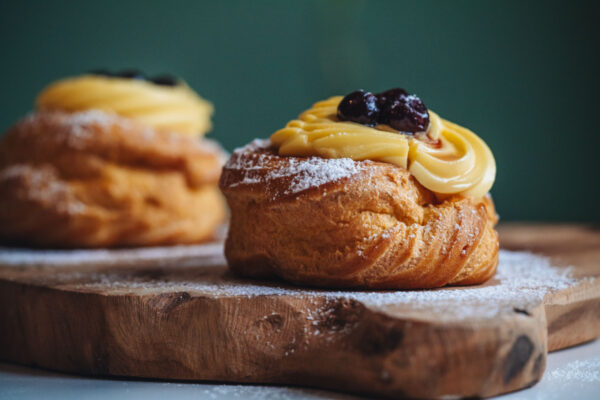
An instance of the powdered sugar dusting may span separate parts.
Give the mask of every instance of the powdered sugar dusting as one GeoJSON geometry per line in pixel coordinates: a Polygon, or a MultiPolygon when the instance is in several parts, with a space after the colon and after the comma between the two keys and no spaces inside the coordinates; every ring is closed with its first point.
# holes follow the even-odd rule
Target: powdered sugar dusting
{"type": "Polygon", "coordinates": [[[497,275],[489,282],[481,286],[444,288],[433,290],[403,291],[351,291],[304,289],[278,282],[266,282],[243,279],[232,275],[227,269],[220,245],[214,244],[207,246],[183,246],[129,250],[84,250],[71,252],[48,251],[44,252],[0,250],[0,265],[16,267],[25,265],[60,266],[101,265],[111,259],[112,265],[152,265],[165,267],[159,279],[124,269],[106,269],[101,272],[82,272],[79,266],[76,271],[61,270],[56,277],[64,282],[70,279],[81,284],[82,290],[96,289],[122,291],[141,289],[156,293],[186,291],[192,294],[207,295],[218,297],[298,296],[330,299],[342,299],[355,300],[369,306],[392,312],[396,310],[413,313],[416,318],[427,318],[427,311],[432,310],[448,319],[492,318],[503,312],[510,311],[517,307],[525,310],[537,304],[549,293],[576,285],[578,281],[570,276],[570,268],[554,268],[547,258],[523,252],[500,251],[500,258],[497,275]]]}
{"type": "Polygon", "coordinates": [[[586,360],[576,360],[568,363],[560,367],[548,372],[544,379],[548,381],[555,381],[561,384],[578,382],[579,383],[596,383],[600,386],[600,358],[594,358],[586,360]]]}
{"type": "Polygon", "coordinates": [[[91,126],[98,126],[104,128],[114,125],[125,127],[129,125],[129,121],[115,114],[109,113],[99,110],[92,109],[73,113],[71,114],[67,114],[64,122],[65,128],[69,130],[71,134],[68,138],[69,142],[73,147],[78,148],[79,145],[78,140],[84,140],[88,138],[88,135],[92,133],[90,129],[91,126]]]}
{"type": "MultiPolygon", "coordinates": [[[[21,120],[24,129],[20,130],[20,135],[24,135],[33,134],[36,130],[27,128],[32,124],[38,124],[40,118],[52,118],[53,124],[60,124],[57,128],[53,130],[51,137],[56,141],[63,142],[76,149],[82,149],[88,141],[92,139],[101,132],[106,131],[112,126],[118,126],[124,129],[131,127],[131,120],[113,113],[97,109],[86,110],[69,113],[57,111],[58,112],[37,111],[30,113],[21,120]]],[[[148,140],[153,135],[153,131],[149,129],[146,133],[149,135],[148,140]]]]}
{"type": "MultiPolygon", "coordinates": [[[[66,125],[77,127],[83,127],[87,125],[92,125],[109,126],[116,123],[128,124],[128,119],[121,117],[114,113],[96,109],[90,109],[88,110],[76,111],[71,113],[61,112],[59,113],[64,120],[66,125]]],[[[29,124],[34,123],[40,114],[37,110],[29,113],[20,121],[25,124],[29,124]]]]}
{"type": "Polygon", "coordinates": [[[365,162],[358,162],[348,158],[328,159],[320,157],[286,157],[286,163],[277,163],[266,168],[267,163],[279,157],[265,151],[270,145],[270,141],[258,139],[244,147],[236,149],[225,167],[231,170],[238,170],[243,177],[238,181],[229,183],[231,187],[260,183],[265,185],[268,192],[270,184],[276,181],[284,184],[283,194],[295,194],[311,188],[318,187],[322,185],[355,175],[364,169],[365,162]]]}
{"type": "Polygon", "coordinates": [[[69,123],[78,126],[92,125],[109,126],[116,123],[127,124],[127,119],[119,117],[119,116],[113,113],[109,113],[101,110],[91,109],[92,110],[87,110],[76,112],[69,114],[69,123]]]}
{"type": "Polygon", "coordinates": [[[0,183],[7,185],[16,185],[19,180],[26,181],[29,189],[22,194],[27,200],[55,207],[59,213],[76,214],[83,212],[86,205],[71,195],[71,191],[68,185],[56,178],[55,170],[48,166],[44,166],[37,168],[27,164],[16,164],[0,170],[0,183]]]}
{"type": "Polygon", "coordinates": [[[268,139],[262,139],[259,138],[252,140],[249,144],[235,148],[233,152],[235,153],[252,152],[260,149],[264,149],[268,148],[271,144],[270,140],[268,139]]]}
{"type": "Polygon", "coordinates": [[[271,178],[276,178],[286,176],[293,176],[292,180],[286,193],[296,193],[313,187],[317,187],[329,182],[333,182],[338,180],[358,173],[360,169],[354,161],[348,158],[332,159],[325,159],[316,157],[312,157],[305,160],[292,159],[289,163],[289,167],[282,171],[274,171],[271,178]]]}
{"type": "Polygon", "coordinates": [[[0,266],[13,267],[21,267],[30,266],[51,268],[56,267],[78,267],[88,265],[112,267],[117,266],[140,265],[167,266],[175,264],[181,266],[181,260],[186,260],[195,265],[203,266],[208,265],[207,260],[213,260],[217,264],[224,264],[223,249],[222,243],[218,242],[209,244],[195,245],[161,246],[142,248],[124,249],[38,250],[0,247],[0,266]]]}
{"type": "Polygon", "coordinates": [[[213,385],[208,388],[198,392],[199,398],[210,399],[229,399],[238,398],[248,400],[278,400],[319,399],[337,400],[349,399],[347,400],[357,399],[357,397],[333,392],[302,388],[290,387],[263,386],[259,385],[246,386],[242,385],[213,385]]]}

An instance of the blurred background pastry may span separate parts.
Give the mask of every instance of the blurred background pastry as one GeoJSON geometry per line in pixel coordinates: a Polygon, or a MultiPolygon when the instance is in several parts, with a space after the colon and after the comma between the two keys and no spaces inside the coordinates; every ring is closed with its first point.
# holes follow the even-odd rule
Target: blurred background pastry
{"type": "Polygon", "coordinates": [[[498,235],[494,229],[497,217],[489,191],[495,179],[496,167],[494,157],[485,143],[471,131],[443,119],[428,109],[418,97],[399,88],[376,94],[360,91],[318,102],[265,141],[256,141],[234,153],[225,166],[220,185],[231,209],[231,221],[225,252],[230,268],[243,275],[254,277],[280,277],[297,284],[326,287],[392,288],[426,288],[483,283],[494,274],[498,261],[498,235]]]}
{"type": "Polygon", "coordinates": [[[0,238],[3,243],[30,246],[59,247],[105,247],[195,243],[210,240],[225,217],[225,208],[216,185],[224,156],[223,151],[215,142],[202,138],[211,127],[212,105],[200,97],[182,81],[167,76],[145,77],[140,71],[128,70],[117,74],[101,71],[58,81],[45,88],[37,97],[35,110],[8,130],[0,140],[0,238]]]}

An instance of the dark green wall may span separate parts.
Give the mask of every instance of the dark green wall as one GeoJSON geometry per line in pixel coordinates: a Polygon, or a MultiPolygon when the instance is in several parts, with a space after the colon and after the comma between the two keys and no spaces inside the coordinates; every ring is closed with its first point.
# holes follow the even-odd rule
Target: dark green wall
{"type": "Polygon", "coordinates": [[[182,77],[216,106],[215,128],[211,135],[230,149],[257,137],[266,137],[316,100],[360,88],[376,91],[399,86],[419,94],[428,106],[446,118],[471,128],[486,140],[497,158],[498,174],[493,191],[501,217],[505,220],[574,220],[600,222],[598,165],[599,143],[596,118],[600,111],[598,9],[594,2],[520,1],[417,1],[409,3],[393,1],[180,1],[145,1],[105,0],[96,2],[72,1],[2,1],[0,7],[0,131],[30,110],[35,94],[50,81],[98,67],[120,68],[138,67],[150,73],[171,72],[182,77]]]}

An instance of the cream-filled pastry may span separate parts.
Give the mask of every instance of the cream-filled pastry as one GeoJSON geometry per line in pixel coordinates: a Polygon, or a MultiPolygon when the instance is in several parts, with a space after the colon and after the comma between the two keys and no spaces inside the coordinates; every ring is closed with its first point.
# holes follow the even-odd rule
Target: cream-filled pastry
{"type": "Polygon", "coordinates": [[[426,108],[419,98],[401,89],[393,89],[377,95],[361,91],[319,102],[271,136],[270,140],[257,142],[235,151],[223,170],[220,186],[231,208],[231,224],[225,250],[230,267],[239,274],[255,277],[277,276],[298,284],[331,287],[397,288],[425,288],[482,283],[494,274],[497,263],[498,237],[494,228],[497,218],[489,192],[494,180],[496,168],[492,153],[484,142],[471,131],[445,120],[426,108]]]}
{"type": "Polygon", "coordinates": [[[183,82],[165,76],[143,80],[141,74],[128,71],[122,74],[90,74],[58,81],[42,91],[37,98],[35,110],[8,130],[0,142],[0,242],[30,246],[59,247],[92,247],[143,246],[202,242],[211,239],[225,217],[225,207],[217,186],[224,153],[216,143],[201,137],[210,129],[211,104],[202,99],[183,82]]]}

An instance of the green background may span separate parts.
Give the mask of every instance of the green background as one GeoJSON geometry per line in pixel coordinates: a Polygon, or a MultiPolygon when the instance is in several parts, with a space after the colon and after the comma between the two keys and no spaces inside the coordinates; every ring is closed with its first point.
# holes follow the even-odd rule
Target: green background
{"type": "Polygon", "coordinates": [[[520,1],[412,1],[294,1],[102,1],[94,2],[74,1],[0,2],[0,128],[1,132],[30,110],[36,93],[46,84],[58,78],[104,67],[114,69],[137,67],[149,73],[170,72],[187,80],[200,94],[216,104],[215,127],[210,136],[218,139],[230,150],[257,137],[266,137],[319,99],[360,88],[377,91],[400,86],[420,95],[426,105],[446,118],[470,128],[486,140],[496,157],[499,175],[492,191],[502,220],[568,220],[600,222],[598,165],[599,135],[596,118],[600,111],[598,6],[594,2],[520,1]]]}

